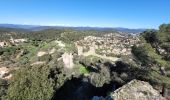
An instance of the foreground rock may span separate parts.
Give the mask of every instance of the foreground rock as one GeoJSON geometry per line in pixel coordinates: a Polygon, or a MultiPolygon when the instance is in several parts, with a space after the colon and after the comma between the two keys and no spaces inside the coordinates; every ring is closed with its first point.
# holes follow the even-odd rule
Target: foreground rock
{"type": "Polygon", "coordinates": [[[159,92],[154,89],[153,88],[149,83],[137,80],[132,80],[132,81],[120,88],[113,92],[113,94],[111,94],[111,97],[115,100],[167,100],[161,96],[159,92]]]}

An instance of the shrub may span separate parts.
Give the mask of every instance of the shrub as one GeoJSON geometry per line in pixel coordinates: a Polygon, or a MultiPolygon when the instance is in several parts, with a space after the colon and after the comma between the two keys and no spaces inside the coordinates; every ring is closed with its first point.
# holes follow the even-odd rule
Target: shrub
{"type": "Polygon", "coordinates": [[[6,95],[7,88],[8,86],[8,82],[6,80],[0,79],[0,98],[5,95],[6,95]]]}
{"type": "Polygon", "coordinates": [[[80,73],[84,74],[88,74],[89,72],[89,70],[84,66],[80,64],[79,65],[79,69],[80,73]]]}
{"type": "Polygon", "coordinates": [[[51,99],[52,96],[54,91],[53,88],[54,85],[51,79],[48,79],[48,77],[50,70],[49,66],[36,66],[32,67],[28,66],[25,66],[16,71],[16,72],[13,77],[15,78],[12,81],[11,79],[10,85],[7,91],[7,95],[2,98],[5,100],[36,100],[34,99],[43,100],[47,100],[51,99]]]}
{"type": "Polygon", "coordinates": [[[101,87],[105,84],[109,83],[111,81],[110,72],[108,68],[103,66],[99,66],[101,67],[101,71],[100,69],[99,73],[92,73],[91,77],[92,76],[91,78],[93,80],[91,82],[94,86],[99,87],[101,87]]]}
{"type": "Polygon", "coordinates": [[[38,57],[38,61],[44,61],[48,62],[51,61],[52,58],[50,54],[46,54],[40,57],[38,57]]]}
{"type": "Polygon", "coordinates": [[[0,55],[4,54],[2,53],[4,52],[2,47],[0,47],[0,55]]]}

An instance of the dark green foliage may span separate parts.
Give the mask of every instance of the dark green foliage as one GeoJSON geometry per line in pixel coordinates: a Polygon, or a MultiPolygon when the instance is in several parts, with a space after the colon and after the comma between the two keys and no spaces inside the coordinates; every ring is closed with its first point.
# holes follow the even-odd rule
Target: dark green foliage
{"type": "Polygon", "coordinates": [[[147,30],[146,32],[145,30],[142,34],[142,35],[145,39],[146,41],[150,43],[157,42],[158,42],[158,38],[157,33],[155,30],[147,30]]]}
{"type": "Polygon", "coordinates": [[[0,47],[0,55],[4,54],[2,53],[4,52],[2,47],[0,47]]]}
{"type": "Polygon", "coordinates": [[[109,69],[105,66],[101,65],[100,68],[99,72],[97,73],[92,73],[92,78],[91,79],[92,81],[91,82],[94,86],[98,87],[102,87],[104,84],[108,84],[111,80],[110,73],[109,69]]]}
{"type": "Polygon", "coordinates": [[[8,82],[6,80],[0,79],[0,98],[5,95],[6,95],[7,88],[8,86],[8,82]]]}
{"type": "Polygon", "coordinates": [[[170,32],[170,24],[163,24],[162,25],[161,24],[159,28],[160,32],[170,32]]]}
{"type": "Polygon", "coordinates": [[[46,54],[40,57],[38,57],[39,62],[40,61],[44,61],[49,62],[52,58],[50,54],[46,54]]]}
{"type": "Polygon", "coordinates": [[[17,61],[22,65],[26,65],[25,64],[29,63],[29,58],[27,57],[23,57],[19,60],[21,61],[17,61]]]}
{"type": "Polygon", "coordinates": [[[33,46],[38,47],[40,42],[42,41],[40,40],[32,40],[31,43],[33,46]]]}
{"type": "Polygon", "coordinates": [[[168,69],[170,68],[169,63],[169,58],[170,48],[169,43],[170,45],[169,38],[170,30],[169,32],[170,26],[170,24],[164,24],[162,25],[161,25],[159,30],[157,31],[146,31],[143,33],[142,34],[142,38],[144,38],[145,39],[141,41],[143,42],[137,46],[133,46],[132,48],[132,52],[135,56],[141,63],[144,69],[148,69],[143,71],[145,71],[145,72],[149,71],[148,77],[144,79],[150,80],[149,81],[150,83],[159,84],[165,83],[170,84],[170,80],[169,76],[165,75],[166,71],[170,71],[168,69]],[[165,70],[160,69],[162,68],[165,68],[165,70]]]}
{"type": "Polygon", "coordinates": [[[12,47],[6,47],[1,50],[2,54],[1,52],[2,56],[2,60],[9,60],[14,57],[15,57],[20,50],[21,49],[15,46],[10,46],[12,47]]]}
{"type": "Polygon", "coordinates": [[[5,55],[10,55],[15,54],[18,49],[17,47],[13,46],[9,47],[7,47],[3,49],[5,55]]]}
{"type": "Polygon", "coordinates": [[[60,35],[64,30],[51,29],[47,29],[47,30],[38,31],[29,33],[30,34],[25,34],[25,38],[26,37],[34,41],[34,42],[39,41],[49,41],[58,39],[60,36],[60,35]]]}
{"type": "Polygon", "coordinates": [[[34,99],[43,100],[49,100],[52,96],[54,91],[53,88],[54,85],[52,80],[48,78],[49,73],[50,75],[50,70],[49,66],[48,66],[42,65],[44,66],[33,66],[35,67],[27,66],[23,67],[18,70],[17,71],[15,75],[14,74],[14,78],[10,83],[10,85],[8,89],[7,94],[3,99],[6,100],[11,100],[9,99],[18,100],[36,100],[34,99]]]}
{"type": "Polygon", "coordinates": [[[12,37],[11,36],[14,38],[23,38],[26,36],[24,35],[31,32],[28,30],[23,29],[9,28],[2,28],[1,26],[0,31],[0,40],[2,41],[6,40],[4,41],[10,41],[8,40],[12,37]]]}
{"type": "Polygon", "coordinates": [[[170,24],[162,24],[159,29],[158,34],[159,38],[160,46],[165,49],[169,54],[170,52],[170,24]]]}
{"type": "Polygon", "coordinates": [[[148,65],[152,63],[153,61],[153,59],[149,58],[148,52],[149,54],[148,50],[151,50],[152,49],[150,45],[148,44],[143,45],[145,46],[140,46],[136,47],[138,46],[133,46],[132,48],[132,52],[137,58],[137,59],[141,61],[143,65],[148,65]]]}

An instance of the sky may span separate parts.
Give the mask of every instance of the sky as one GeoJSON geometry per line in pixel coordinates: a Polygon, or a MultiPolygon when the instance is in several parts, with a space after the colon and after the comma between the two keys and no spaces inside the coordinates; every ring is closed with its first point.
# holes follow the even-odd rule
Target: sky
{"type": "Polygon", "coordinates": [[[170,23],[170,0],[0,0],[0,23],[11,24],[18,24],[41,25],[48,25],[71,26],[81,26],[102,27],[115,27],[138,28],[158,28],[160,24],[166,23],[170,23]]]}

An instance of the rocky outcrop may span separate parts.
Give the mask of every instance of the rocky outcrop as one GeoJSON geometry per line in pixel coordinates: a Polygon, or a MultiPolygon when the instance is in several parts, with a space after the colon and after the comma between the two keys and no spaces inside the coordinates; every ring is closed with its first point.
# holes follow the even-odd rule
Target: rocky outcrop
{"type": "Polygon", "coordinates": [[[39,51],[37,54],[38,57],[41,57],[45,55],[46,54],[48,53],[44,51],[39,51]]]}
{"type": "Polygon", "coordinates": [[[166,100],[166,99],[162,97],[158,91],[154,89],[153,88],[149,83],[142,81],[136,80],[132,80],[132,81],[118,89],[111,94],[111,97],[115,100],[166,100]]]}
{"type": "Polygon", "coordinates": [[[24,38],[18,39],[14,39],[11,35],[10,42],[15,45],[19,45],[20,43],[24,43],[28,41],[28,40],[24,38]]]}
{"type": "Polygon", "coordinates": [[[0,47],[4,47],[5,43],[4,42],[0,42],[0,47]]]}
{"type": "Polygon", "coordinates": [[[0,78],[3,79],[7,79],[7,80],[11,78],[12,76],[12,74],[10,74],[10,69],[6,67],[1,67],[0,70],[0,78]]]}

